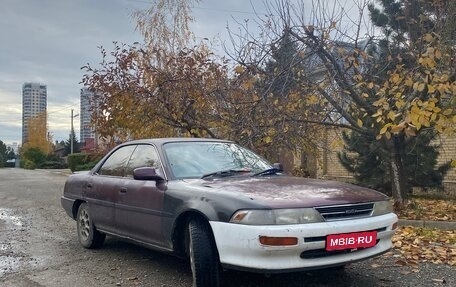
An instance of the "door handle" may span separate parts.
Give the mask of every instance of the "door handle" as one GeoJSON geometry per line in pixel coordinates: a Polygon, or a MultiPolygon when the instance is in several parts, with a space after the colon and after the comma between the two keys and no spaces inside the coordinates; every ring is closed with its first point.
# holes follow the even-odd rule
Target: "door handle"
{"type": "Polygon", "coordinates": [[[87,186],[87,188],[92,188],[93,186],[93,184],[92,183],[88,183],[87,186]]]}
{"type": "Polygon", "coordinates": [[[126,193],[127,192],[127,188],[126,187],[122,187],[120,190],[120,193],[126,193]]]}

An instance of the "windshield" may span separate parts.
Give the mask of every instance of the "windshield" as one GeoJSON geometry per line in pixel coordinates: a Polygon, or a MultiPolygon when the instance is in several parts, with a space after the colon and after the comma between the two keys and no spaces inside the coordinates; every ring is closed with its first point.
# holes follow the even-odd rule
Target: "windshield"
{"type": "Polygon", "coordinates": [[[168,143],[164,145],[164,153],[167,158],[172,172],[175,177],[180,179],[185,178],[200,178],[204,175],[216,172],[230,170],[245,170],[254,173],[271,168],[271,164],[251,151],[233,143],[211,142],[177,142],[173,143],[168,143]]]}

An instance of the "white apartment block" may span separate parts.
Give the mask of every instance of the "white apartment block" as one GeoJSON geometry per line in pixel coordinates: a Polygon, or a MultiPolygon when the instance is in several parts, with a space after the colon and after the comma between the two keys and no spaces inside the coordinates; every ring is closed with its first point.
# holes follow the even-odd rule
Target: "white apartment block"
{"type": "Polygon", "coordinates": [[[30,118],[37,116],[41,113],[46,113],[47,105],[47,86],[39,83],[33,83],[29,82],[23,84],[22,89],[22,144],[28,141],[28,122],[30,118]]]}

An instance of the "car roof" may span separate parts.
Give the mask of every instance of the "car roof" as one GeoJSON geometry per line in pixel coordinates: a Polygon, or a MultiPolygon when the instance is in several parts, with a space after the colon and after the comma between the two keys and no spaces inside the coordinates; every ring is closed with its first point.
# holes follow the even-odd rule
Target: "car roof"
{"type": "Polygon", "coordinates": [[[167,143],[180,142],[226,142],[228,143],[233,141],[231,141],[211,138],[196,138],[180,137],[176,137],[174,138],[158,138],[142,139],[130,141],[122,143],[122,145],[133,144],[145,143],[158,145],[162,145],[167,143]]]}

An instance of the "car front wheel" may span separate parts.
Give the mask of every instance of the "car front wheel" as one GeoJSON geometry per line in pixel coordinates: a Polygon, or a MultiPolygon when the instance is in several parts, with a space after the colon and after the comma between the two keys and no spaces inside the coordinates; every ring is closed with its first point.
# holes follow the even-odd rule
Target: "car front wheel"
{"type": "Polygon", "coordinates": [[[101,233],[96,229],[90,216],[90,212],[86,203],[82,203],[79,207],[77,215],[77,227],[78,239],[80,243],[83,247],[91,249],[94,248],[99,248],[103,243],[105,239],[105,234],[101,233]]]}
{"type": "Polygon", "coordinates": [[[219,261],[216,249],[216,247],[209,224],[201,219],[192,219],[189,223],[189,240],[188,249],[193,278],[193,287],[200,287],[219,286],[219,261]]]}

